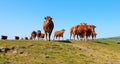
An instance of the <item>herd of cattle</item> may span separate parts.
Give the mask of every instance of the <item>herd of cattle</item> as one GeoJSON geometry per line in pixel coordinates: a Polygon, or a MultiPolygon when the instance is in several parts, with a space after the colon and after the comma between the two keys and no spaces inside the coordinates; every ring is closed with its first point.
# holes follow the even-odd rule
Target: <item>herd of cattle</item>
{"type": "MultiPolygon", "coordinates": [[[[95,31],[96,26],[94,25],[90,25],[86,23],[82,23],[71,27],[70,30],[70,40],[73,35],[74,41],[76,36],[78,38],[76,39],[84,40],[86,40],[84,41],[88,40],[89,37],[92,37],[92,39],[96,38],[96,34],[97,35],[95,31]]],[[[35,40],[37,37],[38,40],[42,39],[43,40],[45,36],[46,38],[45,39],[50,41],[51,39],[50,40],[51,34],[54,28],[54,24],[51,17],[49,16],[47,16],[43,19],[45,19],[43,23],[43,29],[45,33],[41,33],[41,31],[40,30],[36,31],[32,31],[30,37],[28,38],[29,37],[21,38],[21,40],[25,39],[26,40],[30,40],[28,39],[32,40],[35,40]]],[[[54,39],[57,38],[55,39],[59,38],[60,41],[60,37],[62,37],[62,39],[65,31],[65,29],[61,29],[63,30],[55,31],[54,34],[54,39]]],[[[1,37],[2,40],[6,40],[8,37],[3,35],[1,37]]],[[[19,36],[15,36],[15,40],[19,40],[20,39],[19,36]]]]}

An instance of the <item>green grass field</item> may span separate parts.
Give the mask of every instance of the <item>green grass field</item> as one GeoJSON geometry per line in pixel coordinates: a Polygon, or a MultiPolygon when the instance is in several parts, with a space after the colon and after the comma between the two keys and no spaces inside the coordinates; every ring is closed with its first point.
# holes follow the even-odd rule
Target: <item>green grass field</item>
{"type": "Polygon", "coordinates": [[[108,39],[96,39],[98,40],[84,42],[82,41],[72,41],[68,42],[64,41],[46,41],[30,40],[26,41],[28,40],[0,40],[0,47],[11,48],[15,47],[15,49],[14,50],[10,50],[6,52],[0,52],[0,64],[120,64],[120,44],[116,44],[116,41],[108,39]]]}

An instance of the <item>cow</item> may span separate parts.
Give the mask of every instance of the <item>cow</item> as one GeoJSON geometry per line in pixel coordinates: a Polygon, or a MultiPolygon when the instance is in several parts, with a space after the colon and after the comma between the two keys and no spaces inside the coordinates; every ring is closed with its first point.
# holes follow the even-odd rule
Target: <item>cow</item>
{"type": "Polygon", "coordinates": [[[86,42],[88,39],[88,37],[92,36],[92,32],[96,32],[95,31],[96,26],[92,25],[88,25],[87,23],[82,23],[81,25],[80,23],[79,30],[77,30],[79,33],[80,37],[84,39],[86,42]],[[81,30],[80,31],[80,29],[81,29],[81,30]]]}
{"type": "Polygon", "coordinates": [[[37,32],[37,37],[39,41],[41,35],[41,31],[39,29],[37,32]]]}
{"type": "Polygon", "coordinates": [[[95,30],[96,26],[87,24],[88,23],[81,23],[78,25],[74,25],[76,26],[71,27],[70,32],[70,40],[72,35],[73,35],[75,41],[75,37],[77,34],[77,38],[78,40],[78,35],[82,41],[83,40],[87,41],[89,36],[90,38],[91,36],[95,38],[96,36],[95,30]]]}
{"type": "Polygon", "coordinates": [[[97,27],[93,25],[88,25],[87,34],[87,38],[91,36],[92,38],[96,37],[95,28],[97,27]]]}
{"type": "Polygon", "coordinates": [[[40,38],[42,38],[43,41],[45,34],[41,33],[40,38]]]}
{"type": "Polygon", "coordinates": [[[36,38],[37,32],[36,31],[32,31],[31,35],[31,39],[35,40],[36,38]]]}
{"type": "Polygon", "coordinates": [[[1,38],[1,40],[7,40],[8,36],[2,35],[1,38]]]}
{"type": "Polygon", "coordinates": [[[19,40],[19,36],[15,36],[15,40],[19,40]]]}
{"type": "Polygon", "coordinates": [[[95,31],[91,33],[92,39],[93,41],[95,39],[97,34],[96,33],[95,31]]]}
{"type": "Polygon", "coordinates": [[[70,28],[70,41],[71,39],[72,34],[74,39],[75,41],[75,37],[77,34],[77,38],[78,40],[78,36],[77,29],[79,25],[76,25],[70,28]]]}
{"type": "Polygon", "coordinates": [[[80,38],[82,41],[84,38],[84,33],[85,33],[83,25],[85,24],[81,24],[79,25],[78,26],[76,29],[77,36],[78,34],[80,38]]]}
{"type": "Polygon", "coordinates": [[[54,24],[51,17],[49,16],[47,16],[44,18],[45,20],[43,24],[43,29],[45,33],[46,39],[47,40],[51,41],[50,40],[51,34],[54,28],[54,24]],[[49,36],[49,40],[48,38],[49,36]]]}
{"type": "Polygon", "coordinates": [[[25,37],[25,40],[29,40],[28,37],[25,37]]]}
{"type": "Polygon", "coordinates": [[[61,36],[63,39],[63,35],[65,31],[65,29],[63,29],[59,31],[55,31],[54,34],[54,40],[56,36],[56,40],[58,36],[59,39],[59,41],[61,36]]]}

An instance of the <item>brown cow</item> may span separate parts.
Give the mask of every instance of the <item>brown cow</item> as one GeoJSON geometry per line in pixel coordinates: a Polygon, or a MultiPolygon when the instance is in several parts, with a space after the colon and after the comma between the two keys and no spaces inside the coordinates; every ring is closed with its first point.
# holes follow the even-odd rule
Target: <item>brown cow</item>
{"type": "Polygon", "coordinates": [[[78,38],[78,36],[77,29],[79,25],[78,25],[71,27],[70,32],[70,41],[71,39],[72,34],[74,39],[75,41],[75,35],[77,35],[77,40],[78,38]]]}
{"type": "Polygon", "coordinates": [[[54,24],[51,17],[50,16],[46,16],[45,19],[44,23],[43,24],[43,28],[46,36],[46,40],[48,40],[50,41],[51,34],[54,27],[54,24]],[[47,34],[49,38],[50,39],[47,39],[47,34]]]}
{"type": "Polygon", "coordinates": [[[88,37],[92,36],[93,37],[96,36],[95,33],[96,35],[95,30],[96,26],[92,25],[88,25],[87,36],[88,37]],[[93,35],[94,35],[95,36],[93,36],[93,35]]]}
{"type": "MultiPolygon", "coordinates": [[[[70,31],[70,40],[73,33],[74,41],[75,39],[75,35],[77,35],[77,40],[78,38],[78,34],[81,40],[83,40],[87,41],[88,39],[88,37],[93,36],[93,35],[95,31],[96,26],[92,25],[88,25],[87,23],[81,23],[80,25],[76,25],[71,28],[70,31]],[[92,32],[93,32],[93,33],[92,34],[92,32]]],[[[94,35],[94,37],[95,37],[95,36],[94,35]]]]}
{"type": "Polygon", "coordinates": [[[95,33],[97,32],[92,32],[91,37],[92,35],[92,40],[94,40],[95,39],[97,34],[95,33]]]}
{"type": "Polygon", "coordinates": [[[83,40],[87,41],[88,39],[88,35],[87,37],[88,33],[89,25],[86,24],[88,23],[82,23],[78,26],[77,30],[77,34],[78,33],[81,39],[82,40],[83,40]]]}
{"type": "Polygon", "coordinates": [[[41,31],[39,29],[37,32],[37,37],[39,41],[41,35],[41,31]]]}
{"type": "Polygon", "coordinates": [[[70,39],[71,41],[71,37],[73,33],[74,26],[70,28],[70,39]]]}
{"type": "Polygon", "coordinates": [[[36,39],[36,35],[37,35],[36,31],[33,31],[31,34],[31,39],[35,40],[36,39]]]}
{"type": "Polygon", "coordinates": [[[65,29],[62,29],[62,30],[54,32],[54,40],[56,36],[56,40],[57,38],[58,36],[60,41],[60,37],[62,37],[63,39],[63,35],[65,31],[65,29]]]}
{"type": "Polygon", "coordinates": [[[15,36],[15,40],[19,40],[19,36],[15,36]]]}
{"type": "Polygon", "coordinates": [[[3,40],[7,40],[8,37],[4,35],[2,35],[1,38],[3,40]]]}
{"type": "Polygon", "coordinates": [[[45,34],[41,33],[40,38],[42,38],[43,41],[45,34]]]}
{"type": "MultiPolygon", "coordinates": [[[[79,34],[81,37],[82,38],[86,41],[88,40],[88,37],[92,36],[92,32],[96,32],[95,31],[96,26],[92,25],[88,25],[87,23],[83,23],[80,25],[81,33],[79,34]]],[[[79,29],[78,31],[80,31],[79,29]]]]}

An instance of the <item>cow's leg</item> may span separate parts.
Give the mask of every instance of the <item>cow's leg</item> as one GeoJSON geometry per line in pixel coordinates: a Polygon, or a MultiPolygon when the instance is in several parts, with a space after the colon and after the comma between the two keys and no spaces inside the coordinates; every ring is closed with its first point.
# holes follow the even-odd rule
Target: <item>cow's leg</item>
{"type": "Polygon", "coordinates": [[[63,35],[62,38],[64,41],[63,35]]]}
{"type": "Polygon", "coordinates": [[[35,37],[32,38],[35,40],[35,37]]]}
{"type": "Polygon", "coordinates": [[[75,41],[75,34],[73,34],[74,39],[75,41]]]}
{"type": "Polygon", "coordinates": [[[82,41],[82,37],[79,33],[80,40],[82,41]]]}
{"type": "Polygon", "coordinates": [[[57,41],[57,37],[56,35],[56,39],[57,41]]]}
{"type": "Polygon", "coordinates": [[[38,40],[40,40],[40,37],[38,37],[38,40]]]}
{"type": "Polygon", "coordinates": [[[77,35],[77,40],[79,40],[78,33],[77,35]]]}
{"type": "Polygon", "coordinates": [[[84,32],[84,40],[86,43],[87,39],[87,34],[88,33],[84,32]]]}
{"type": "Polygon", "coordinates": [[[46,39],[47,41],[47,32],[45,32],[46,39]]]}
{"type": "Polygon", "coordinates": [[[50,42],[51,33],[49,33],[49,40],[50,42]]]}

